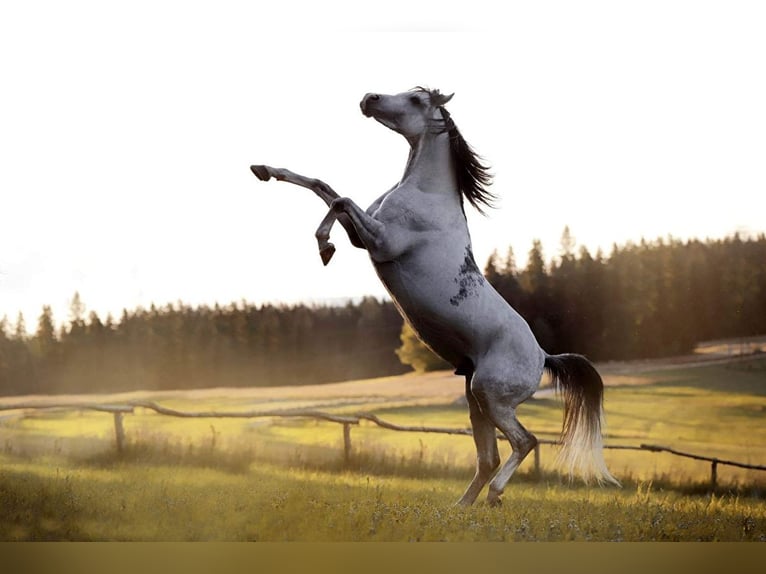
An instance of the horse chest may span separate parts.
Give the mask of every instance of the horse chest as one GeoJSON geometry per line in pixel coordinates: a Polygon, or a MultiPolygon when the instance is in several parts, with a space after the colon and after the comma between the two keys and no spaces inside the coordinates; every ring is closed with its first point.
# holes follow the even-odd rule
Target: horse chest
{"type": "Polygon", "coordinates": [[[449,226],[454,217],[448,205],[444,205],[443,198],[438,196],[434,197],[419,191],[408,188],[398,188],[388,195],[372,215],[377,220],[385,224],[392,233],[422,232],[437,231],[449,226]]]}

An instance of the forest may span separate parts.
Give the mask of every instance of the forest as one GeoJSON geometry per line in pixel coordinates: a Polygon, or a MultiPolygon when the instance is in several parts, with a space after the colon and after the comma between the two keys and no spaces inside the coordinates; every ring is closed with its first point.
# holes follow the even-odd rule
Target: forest
{"type": "MultiPolygon", "coordinates": [[[[68,393],[310,384],[398,374],[411,370],[438,367],[440,362],[422,359],[430,353],[406,331],[392,302],[368,297],[342,305],[257,305],[246,302],[192,307],[181,302],[123,311],[118,318],[90,313],[77,292],[72,297],[68,319],[59,328],[50,307],[43,307],[30,336],[24,316],[0,319],[0,396],[39,393],[68,393]]],[[[533,241],[524,269],[517,268],[513,251],[492,253],[484,268],[487,279],[529,323],[543,348],[550,353],[579,352],[597,361],[658,357],[691,352],[698,341],[766,334],[766,236],[681,241],[669,238],[613,246],[609,254],[577,248],[568,228],[563,231],[558,255],[546,260],[540,241],[533,241]]]]}

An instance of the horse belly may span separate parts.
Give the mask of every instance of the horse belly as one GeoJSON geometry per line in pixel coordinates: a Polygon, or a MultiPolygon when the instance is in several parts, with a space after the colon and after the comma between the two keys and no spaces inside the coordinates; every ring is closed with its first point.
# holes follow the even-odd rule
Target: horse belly
{"type": "Polygon", "coordinates": [[[539,375],[538,368],[543,353],[526,321],[502,298],[477,269],[471,257],[466,256],[464,261],[458,264],[448,262],[441,264],[437,259],[417,261],[418,265],[412,265],[413,260],[397,261],[375,265],[377,273],[403,316],[424,343],[436,353],[458,369],[463,369],[467,362],[477,367],[481,358],[491,355],[505,357],[509,363],[535,372],[531,379],[539,375]]]}
{"type": "Polygon", "coordinates": [[[461,286],[455,275],[448,272],[441,266],[426,267],[421,266],[416,270],[397,262],[376,265],[376,271],[400,312],[423,342],[437,354],[456,367],[464,364],[466,359],[472,359],[482,332],[493,327],[485,321],[476,321],[485,314],[481,308],[487,302],[480,300],[479,283],[461,286]]]}

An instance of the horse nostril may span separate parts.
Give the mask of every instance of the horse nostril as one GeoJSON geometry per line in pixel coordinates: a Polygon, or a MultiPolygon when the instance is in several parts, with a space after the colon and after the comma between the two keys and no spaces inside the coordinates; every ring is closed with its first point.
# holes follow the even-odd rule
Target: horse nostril
{"type": "Polygon", "coordinates": [[[363,114],[367,116],[369,115],[368,104],[373,101],[376,101],[380,100],[380,94],[369,93],[365,95],[360,103],[360,107],[363,114]]]}

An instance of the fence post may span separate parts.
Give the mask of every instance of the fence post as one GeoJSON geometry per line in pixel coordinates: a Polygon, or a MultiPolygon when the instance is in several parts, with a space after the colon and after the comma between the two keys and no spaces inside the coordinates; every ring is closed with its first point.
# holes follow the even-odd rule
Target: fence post
{"type": "Polygon", "coordinates": [[[114,419],[115,433],[117,450],[120,455],[123,452],[125,436],[123,424],[123,412],[113,412],[114,419]]]}
{"type": "Polygon", "coordinates": [[[717,468],[718,462],[719,461],[715,460],[711,462],[711,490],[715,490],[717,486],[717,468]]]}
{"type": "Polygon", "coordinates": [[[534,470],[536,478],[540,479],[541,475],[540,460],[540,444],[536,442],[534,449],[534,470]]]}
{"type": "Polygon", "coordinates": [[[351,438],[350,433],[351,427],[350,423],[343,423],[344,452],[344,461],[347,465],[350,461],[351,449],[351,438]]]}

